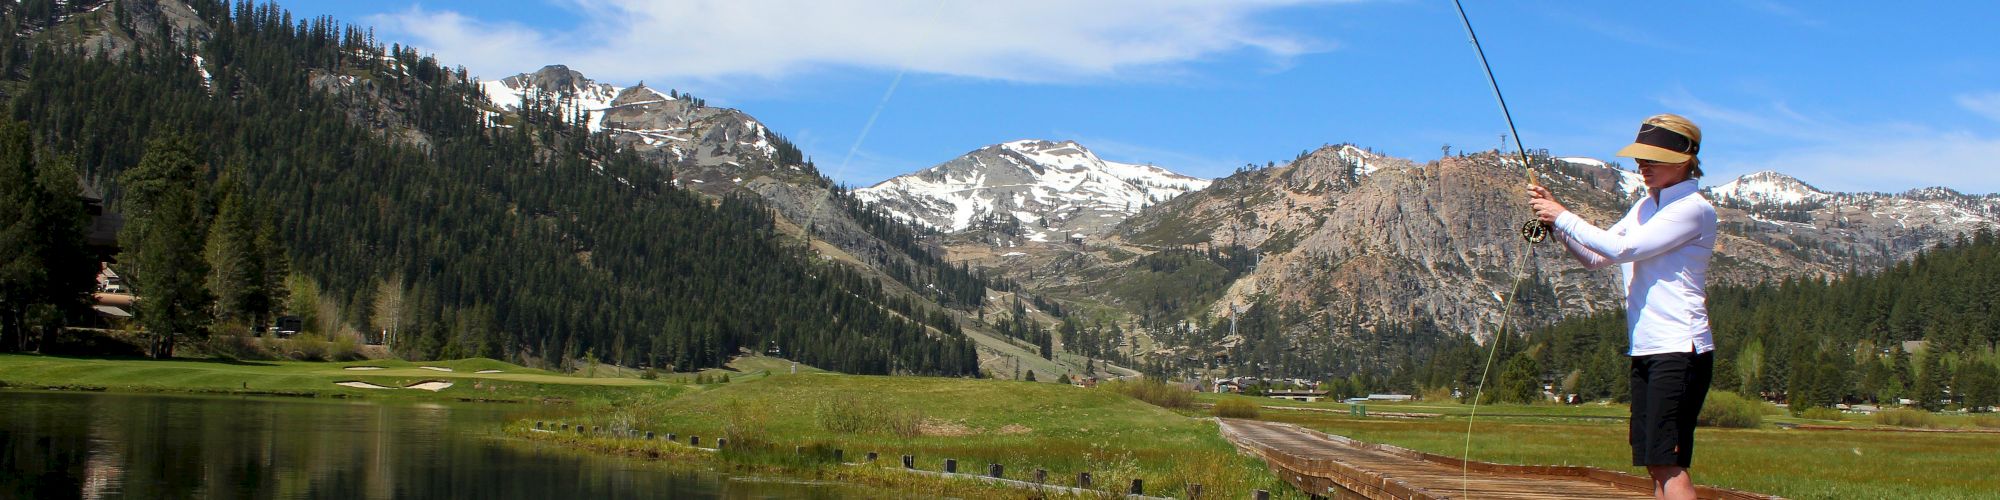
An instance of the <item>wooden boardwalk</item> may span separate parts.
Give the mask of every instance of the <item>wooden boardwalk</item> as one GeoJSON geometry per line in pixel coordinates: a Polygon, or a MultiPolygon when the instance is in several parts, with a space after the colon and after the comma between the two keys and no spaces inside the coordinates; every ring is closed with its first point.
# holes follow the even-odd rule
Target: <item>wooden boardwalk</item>
{"type": "MultiPolygon", "coordinates": [[[[1385,445],[1362,442],[1286,424],[1250,420],[1220,419],[1221,433],[1243,451],[1262,457],[1277,475],[1301,490],[1319,497],[1411,500],[1416,499],[1477,498],[1505,499],[1602,498],[1652,499],[1650,479],[1644,477],[1589,467],[1559,466],[1520,466],[1472,462],[1385,445]]],[[[1774,497],[1705,486],[1699,488],[1700,498],[1729,499],[1770,499],[1774,497]]]]}

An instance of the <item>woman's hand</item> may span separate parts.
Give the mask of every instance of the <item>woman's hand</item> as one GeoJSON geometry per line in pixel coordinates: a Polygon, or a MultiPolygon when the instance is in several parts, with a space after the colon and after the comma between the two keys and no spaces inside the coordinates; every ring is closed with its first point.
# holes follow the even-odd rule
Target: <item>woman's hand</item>
{"type": "Polygon", "coordinates": [[[1527,186],[1530,203],[1538,220],[1547,223],[1553,223],[1559,216],[1567,211],[1566,207],[1554,200],[1549,191],[1545,187],[1531,183],[1527,186]]]}

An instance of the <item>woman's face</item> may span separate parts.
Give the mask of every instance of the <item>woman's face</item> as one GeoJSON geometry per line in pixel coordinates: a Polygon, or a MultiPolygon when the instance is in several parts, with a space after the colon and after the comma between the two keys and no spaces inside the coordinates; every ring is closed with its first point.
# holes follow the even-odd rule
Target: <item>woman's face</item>
{"type": "Polygon", "coordinates": [[[1690,168],[1689,162],[1675,163],[1665,163],[1642,159],[1638,159],[1637,163],[1645,184],[1650,189],[1656,191],[1661,190],[1679,183],[1687,179],[1690,168]]]}

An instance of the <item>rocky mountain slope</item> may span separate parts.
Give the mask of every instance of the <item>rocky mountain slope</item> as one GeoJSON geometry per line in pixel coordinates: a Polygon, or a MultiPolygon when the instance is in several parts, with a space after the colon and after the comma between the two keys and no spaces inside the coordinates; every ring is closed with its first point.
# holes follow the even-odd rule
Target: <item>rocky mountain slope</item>
{"type": "Polygon", "coordinates": [[[915,173],[902,175],[856,191],[858,197],[875,203],[888,214],[947,232],[960,232],[980,226],[1019,226],[1018,235],[1036,243],[1099,236],[1129,216],[1149,206],[1210,185],[1210,181],[1175,173],[1160,167],[1102,160],[1092,151],[1074,141],[1019,140],[985,147],[915,173]]]}
{"type": "Polygon", "coordinates": [[[524,106],[555,110],[557,116],[573,116],[592,132],[601,132],[620,147],[631,148],[673,165],[678,182],[705,192],[720,193],[760,176],[773,176],[796,182],[812,183],[817,175],[795,148],[750,115],[736,109],[707,106],[703,100],[670,89],[665,93],[642,84],[626,87],[597,82],[563,65],[548,65],[536,71],[480,83],[494,106],[506,111],[517,111],[524,106]]]}
{"type": "MultiPolygon", "coordinates": [[[[1202,189],[1145,209],[1084,248],[986,261],[1035,288],[1078,301],[1122,310],[1149,323],[1145,354],[1164,360],[1192,360],[1227,351],[1243,339],[1231,339],[1224,320],[1256,304],[1275,309],[1287,345],[1302,357],[1323,355],[1357,331],[1431,323],[1447,334],[1491,335],[1501,322],[1501,302],[1509,291],[1521,287],[1523,315],[1512,320],[1524,326],[1545,324],[1565,316],[1618,307],[1616,272],[1578,269],[1554,244],[1525,245],[1515,231],[1529,216],[1519,197],[1519,162],[1491,153],[1447,158],[1425,165],[1374,154],[1352,145],[1325,146],[1281,167],[1244,170],[1202,189]],[[1165,294],[1180,303],[1175,315],[1160,318],[1161,284],[1134,290],[1135,277],[1161,272],[1155,254],[1207,255],[1220,268],[1231,268],[1224,260],[1251,253],[1255,265],[1242,272],[1203,271],[1186,276],[1228,280],[1219,293],[1165,294]]],[[[1764,172],[1721,183],[1705,191],[1720,208],[1722,239],[1713,274],[1716,281],[1742,283],[1793,277],[1830,278],[1850,269],[1876,269],[2000,219],[2000,197],[1967,195],[1939,187],[1902,193],[1829,193],[1780,174],[1764,172]]],[[[1595,159],[1532,157],[1546,184],[1577,213],[1603,225],[1617,219],[1644,190],[1636,174],[1595,159]]],[[[1194,281],[1164,281],[1200,292],[1194,281]]],[[[954,247],[954,251],[978,255],[980,248],[954,247]]]]}
{"type": "MultiPolygon", "coordinates": [[[[1704,192],[1718,205],[1724,231],[1746,238],[1784,257],[1765,260],[1760,271],[1729,276],[1740,281],[1787,274],[1787,269],[1802,266],[1823,274],[1852,268],[1862,270],[1878,269],[1913,256],[1918,251],[2000,221],[2000,195],[1969,195],[1944,187],[1923,188],[1900,193],[1840,193],[1824,191],[1784,174],[1767,171],[1754,173],[1709,188],[1704,192]]],[[[1743,252],[1726,251],[1721,254],[1740,263],[1742,254],[1757,255],[1762,253],[1743,248],[1743,252]]]]}

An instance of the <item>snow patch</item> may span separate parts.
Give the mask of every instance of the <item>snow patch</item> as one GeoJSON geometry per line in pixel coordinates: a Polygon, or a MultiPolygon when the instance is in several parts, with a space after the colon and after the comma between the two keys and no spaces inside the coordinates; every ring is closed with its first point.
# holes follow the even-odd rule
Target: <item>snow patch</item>
{"type": "Polygon", "coordinates": [[[1017,140],[982,148],[918,172],[899,176],[854,192],[859,199],[882,204],[884,209],[932,227],[954,232],[969,229],[975,221],[999,213],[1025,224],[1067,220],[1081,212],[1111,213],[1115,217],[1128,216],[1145,207],[1210,185],[1213,181],[1182,175],[1154,165],[1107,161],[1074,141],[1017,140]]]}
{"type": "Polygon", "coordinates": [[[1829,199],[1831,195],[1789,176],[1772,171],[1763,171],[1742,176],[1732,181],[1709,189],[1711,196],[1726,200],[1753,203],[1792,204],[1829,199]]]}

